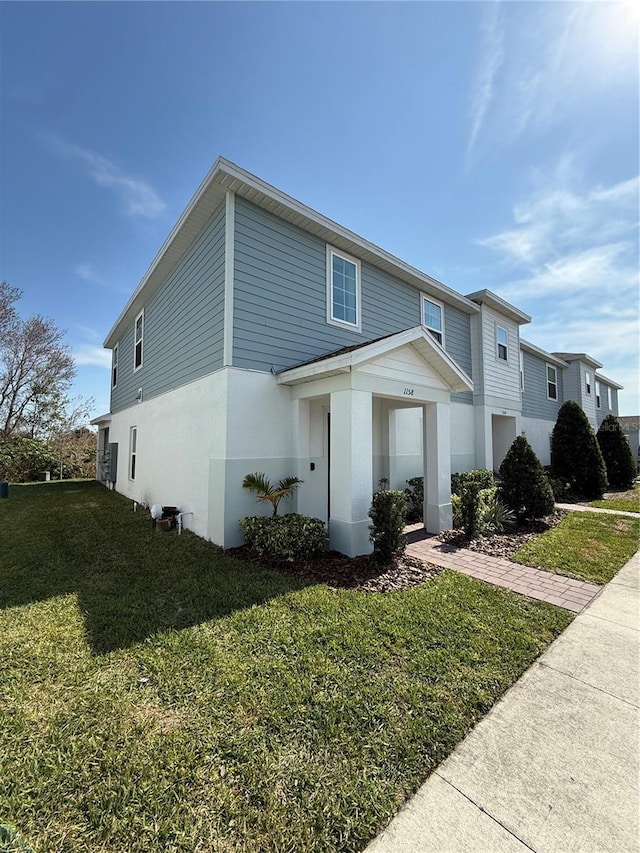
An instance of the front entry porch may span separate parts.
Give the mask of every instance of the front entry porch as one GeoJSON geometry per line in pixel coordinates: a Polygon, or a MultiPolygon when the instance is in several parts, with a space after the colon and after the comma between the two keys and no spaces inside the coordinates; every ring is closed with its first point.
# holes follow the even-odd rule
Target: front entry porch
{"type": "Polygon", "coordinates": [[[472,388],[470,380],[444,350],[421,326],[417,328],[285,371],[277,377],[279,383],[292,385],[295,452],[298,476],[308,484],[298,495],[298,511],[328,520],[331,548],[351,556],[370,553],[368,509],[374,492],[382,475],[392,488],[403,488],[407,476],[424,476],[424,524],[427,531],[436,533],[451,526],[450,479],[450,392],[472,388]],[[322,435],[322,457],[317,442],[322,435]],[[318,416],[324,421],[319,429],[318,416]]]}

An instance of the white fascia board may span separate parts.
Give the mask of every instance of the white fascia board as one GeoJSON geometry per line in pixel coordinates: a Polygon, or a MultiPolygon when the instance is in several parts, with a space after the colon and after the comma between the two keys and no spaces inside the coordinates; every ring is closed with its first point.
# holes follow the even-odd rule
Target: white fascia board
{"type": "Polygon", "coordinates": [[[549,362],[553,365],[565,369],[569,367],[569,363],[565,361],[553,354],[548,352],[537,346],[521,338],[520,339],[520,348],[524,351],[529,353],[545,361],[549,362]]]}
{"type": "Polygon", "coordinates": [[[100,425],[110,423],[112,419],[111,413],[106,413],[95,418],[90,421],[90,425],[100,425]]]}
{"type": "Polygon", "coordinates": [[[484,289],[467,295],[466,298],[474,302],[485,304],[521,325],[531,323],[531,316],[522,311],[496,294],[489,290],[484,289]]]}
{"type": "Polygon", "coordinates": [[[567,362],[580,361],[595,369],[603,367],[603,364],[592,357],[585,353],[554,352],[553,355],[567,362]]]}
{"type": "Polygon", "coordinates": [[[614,381],[599,373],[595,373],[595,378],[596,380],[617,390],[623,390],[624,386],[621,385],[614,381]]]}

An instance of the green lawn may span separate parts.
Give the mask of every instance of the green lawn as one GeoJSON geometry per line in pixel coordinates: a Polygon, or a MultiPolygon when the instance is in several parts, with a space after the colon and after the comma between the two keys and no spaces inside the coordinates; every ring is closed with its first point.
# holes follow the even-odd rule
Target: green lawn
{"type": "Polygon", "coordinates": [[[92,482],[11,487],[9,499],[0,501],[2,540],[0,566],[0,752],[2,759],[0,821],[16,825],[39,853],[267,851],[360,851],[470,728],[573,618],[568,612],[450,572],[427,585],[388,595],[333,590],[228,559],[220,550],[193,535],[155,534],[146,513],[132,511],[130,502],[92,482]]]}
{"type": "Polygon", "coordinates": [[[605,499],[591,502],[589,506],[640,513],[640,484],[636,484],[633,489],[623,492],[616,493],[605,499]]]}
{"type": "Polygon", "coordinates": [[[556,527],[524,545],[513,558],[517,562],[598,584],[603,584],[609,581],[637,550],[639,544],[640,520],[628,517],[579,511],[571,511],[556,527]]]}

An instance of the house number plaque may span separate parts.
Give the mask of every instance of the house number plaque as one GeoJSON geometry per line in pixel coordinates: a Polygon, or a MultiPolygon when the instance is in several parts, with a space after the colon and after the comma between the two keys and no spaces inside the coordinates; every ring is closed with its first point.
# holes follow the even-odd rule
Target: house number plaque
{"type": "Polygon", "coordinates": [[[404,396],[414,396],[414,389],[405,387],[403,393],[404,396]]]}

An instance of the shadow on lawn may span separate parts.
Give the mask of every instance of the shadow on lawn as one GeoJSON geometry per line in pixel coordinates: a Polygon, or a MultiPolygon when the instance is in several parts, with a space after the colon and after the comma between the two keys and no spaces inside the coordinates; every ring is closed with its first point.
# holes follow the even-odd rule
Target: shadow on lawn
{"type": "Polygon", "coordinates": [[[2,534],[0,569],[0,609],[19,606],[67,594],[75,594],[84,620],[87,641],[96,655],[127,647],[161,631],[183,629],[265,601],[308,585],[303,580],[243,563],[226,556],[219,548],[192,534],[155,533],[147,511],[132,512],[132,502],[90,481],[11,486],[9,500],[0,503],[0,527],[2,534]]]}

